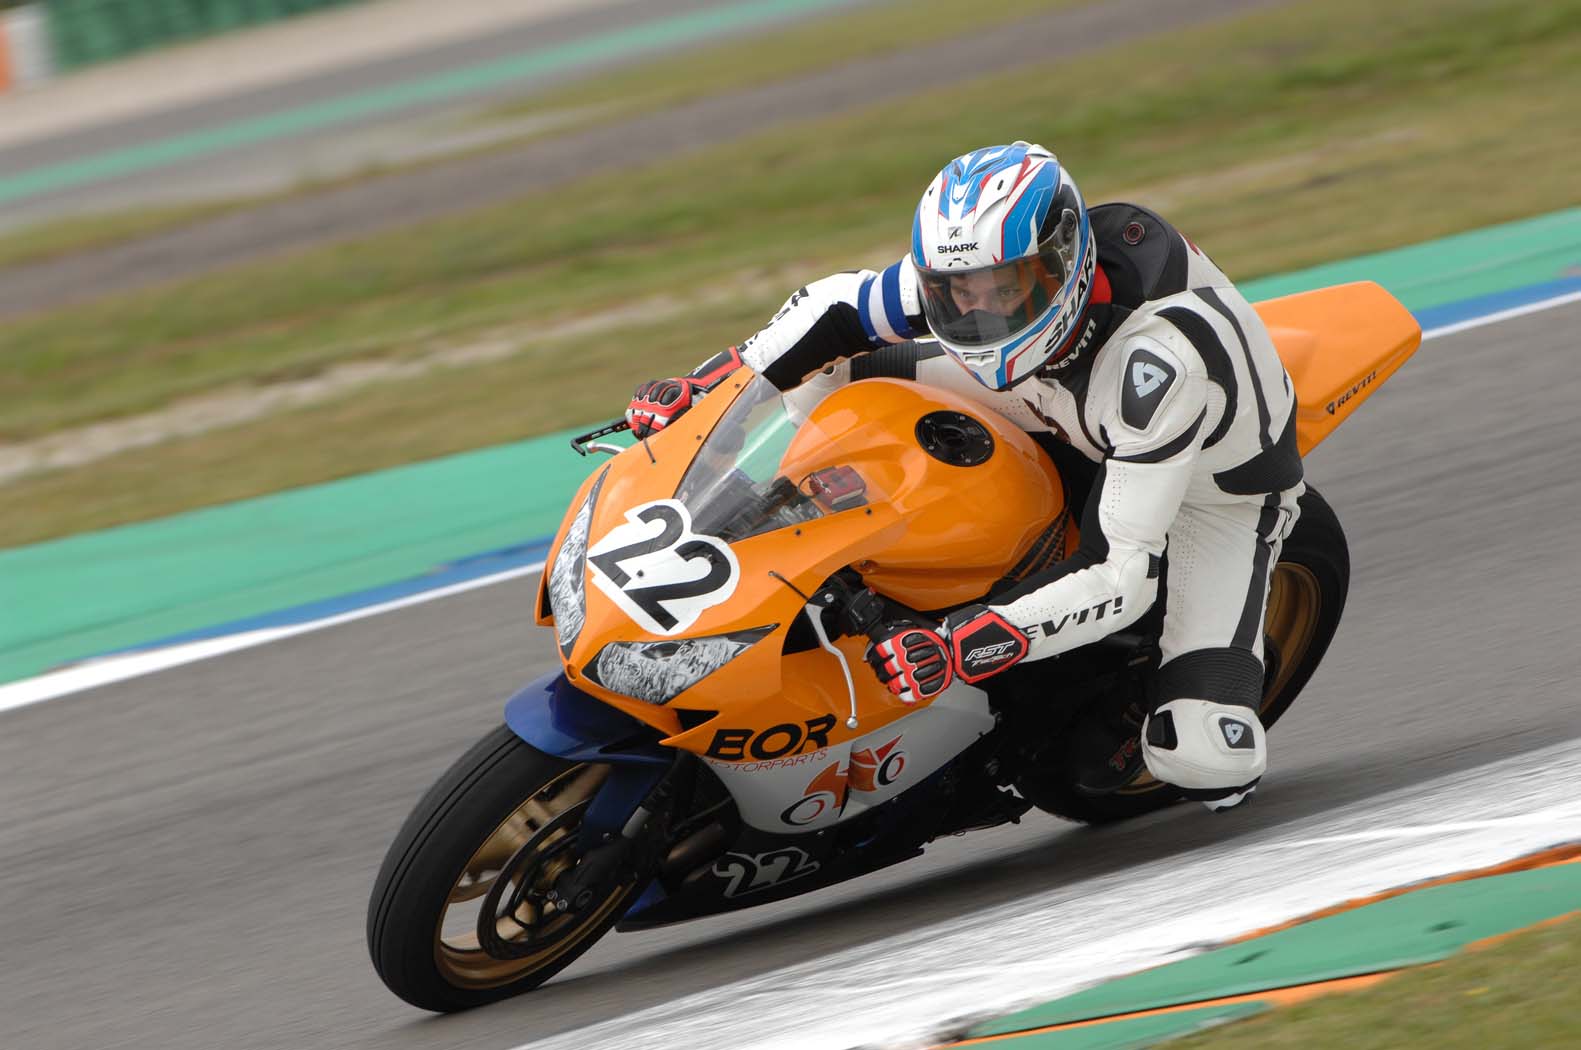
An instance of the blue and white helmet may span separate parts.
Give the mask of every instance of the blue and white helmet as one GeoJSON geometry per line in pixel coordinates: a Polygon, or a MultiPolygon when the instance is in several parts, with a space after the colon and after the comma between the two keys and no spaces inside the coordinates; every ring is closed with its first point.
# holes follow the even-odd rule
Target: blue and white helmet
{"type": "Polygon", "coordinates": [[[926,322],[943,347],[985,386],[1005,390],[1041,369],[1061,369],[1076,361],[1080,321],[1091,299],[1096,256],[1086,205],[1074,182],[1052,154],[1041,146],[1021,142],[977,150],[955,159],[938,174],[923,195],[914,218],[911,257],[919,278],[926,322]]]}

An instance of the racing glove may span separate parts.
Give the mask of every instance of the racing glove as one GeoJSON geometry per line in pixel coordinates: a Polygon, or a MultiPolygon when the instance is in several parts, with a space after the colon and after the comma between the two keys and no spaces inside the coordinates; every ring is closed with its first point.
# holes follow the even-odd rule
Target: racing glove
{"type": "Polygon", "coordinates": [[[701,398],[742,365],[742,358],[737,347],[731,347],[700,365],[686,376],[646,381],[637,387],[625,413],[625,417],[634,435],[640,439],[648,437],[673,423],[701,398]]]}
{"type": "Polygon", "coordinates": [[[1002,672],[1022,660],[1029,650],[1029,642],[1025,633],[986,605],[974,604],[951,613],[944,619],[944,631],[949,641],[951,661],[956,672],[963,681],[972,684],[1002,672]]]}
{"type": "Polygon", "coordinates": [[[626,419],[636,437],[645,438],[663,429],[690,408],[693,402],[694,388],[686,377],[648,381],[638,386],[625,412],[626,419]]]}
{"type": "Polygon", "coordinates": [[[957,675],[966,683],[975,683],[999,673],[1022,660],[1030,648],[1025,634],[985,605],[971,605],[948,615],[937,630],[909,620],[891,621],[876,630],[865,656],[880,680],[905,703],[912,704],[939,695],[957,675]]]}
{"type": "Polygon", "coordinates": [[[954,674],[947,643],[940,631],[908,619],[888,622],[876,629],[865,656],[880,681],[905,704],[913,704],[936,696],[949,686],[954,674]]]}

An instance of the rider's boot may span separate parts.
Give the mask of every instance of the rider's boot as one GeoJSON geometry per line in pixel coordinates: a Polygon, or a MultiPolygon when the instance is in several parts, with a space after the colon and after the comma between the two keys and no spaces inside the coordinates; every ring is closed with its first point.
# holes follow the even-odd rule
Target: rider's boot
{"type": "Polygon", "coordinates": [[[1076,773],[1075,784],[1078,790],[1089,795],[1110,794],[1132,782],[1144,770],[1140,736],[1145,717],[1142,703],[1133,699],[1123,707],[1099,703],[1089,708],[1071,729],[1071,752],[1076,773]]]}
{"type": "Polygon", "coordinates": [[[1158,779],[1180,788],[1185,796],[1202,802],[1211,810],[1233,808],[1249,799],[1267,765],[1266,733],[1254,709],[1199,699],[1179,698],[1162,703],[1148,718],[1142,732],[1142,755],[1149,772],[1158,779]]]}

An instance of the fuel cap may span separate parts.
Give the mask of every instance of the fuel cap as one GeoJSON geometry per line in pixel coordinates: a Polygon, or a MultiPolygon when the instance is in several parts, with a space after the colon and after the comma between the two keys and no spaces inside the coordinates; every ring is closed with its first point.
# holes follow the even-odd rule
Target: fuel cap
{"type": "Polygon", "coordinates": [[[916,425],[915,434],[922,449],[937,460],[953,466],[974,466],[986,462],[994,452],[994,438],[984,425],[973,417],[954,411],[936,411],[923,416],[916,425]]]}

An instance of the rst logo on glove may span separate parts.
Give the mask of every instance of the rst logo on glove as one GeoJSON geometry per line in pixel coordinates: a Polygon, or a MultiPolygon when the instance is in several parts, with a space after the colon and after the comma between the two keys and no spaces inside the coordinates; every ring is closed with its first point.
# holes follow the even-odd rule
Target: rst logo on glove
{"type": "Polygon", "coordinates": [[[1009,655],[1018,646],[1014,640],[1008,640],[997,644],[978,647],[965,654],[962,662],[971,665],[994,663],[998,658],[1009,655]]]}
{"type": "Polygon", "coordinates": [[[949,615],[944,622],[953,653],[956,672],[963,681],[975,683],[1000,672],[1020,661],[1028,651],[1029,643],[1026,635],[999,614],[982,605],[973,605],[949,615]]]}
{"type": "Polygon", "coordinates": [[[654,634],[675,635],[689,628],[706,609],[726,601],[735,590],[739,577],[739,566],[733,551],[720,539],[695,533],[686,506],[675,500],[658,500],[626,511],[626,522],[614,528],[589,549],[587,558],[595,585],[639,625],[654,634]]]}

